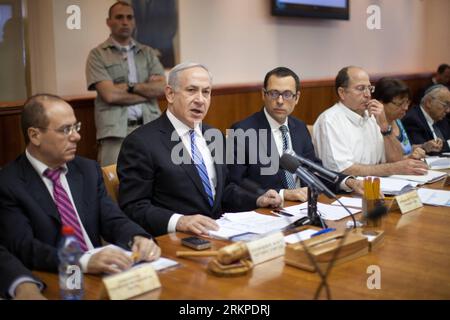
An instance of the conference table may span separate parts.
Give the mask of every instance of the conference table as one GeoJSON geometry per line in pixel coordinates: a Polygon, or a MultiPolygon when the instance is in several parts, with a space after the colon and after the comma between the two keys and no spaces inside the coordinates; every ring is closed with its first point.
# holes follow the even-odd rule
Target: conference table
{"type": "MultiPolygon", "coordinates": [[[[450,299],[450,207],[424,206],[402,215],[399,210],[391,211],[383,218],[382,227],[385,233],[383,243],[366,255],[334,266],[328,278],[328,282],[332,299],[450,299]],[[380,288],[373,288],[367,283],[372,274],[373,266],[379,267],[381,277],[380,288]]],[[[255,266],[248,274],[234,277],[219,277],[207,272],[207,265],[211,258],[204,257],[186,258],[177,258],[176,250],[190,250],[181,245],[181,239],[188,234],[176,233],[158,237],[157,241],[162,249],[162,256],[179,262],[178,266],[158,272],[161,288],[136,297],[134,299],[209,300],[249,300],[285,300],[312,299],[320,281],[318,274],[302,270],[285,264],[283,256],[255,266]]],[[[101,276],[85,275],[85,300],[105,299],[101,276]]],[[[58,278],[56,274],[35,271],[34,274],[43,280],[47,286],[43,293],[48,299],[59,299],[58,278]]],[[[425,186],[427,188],[450,190],[442,180],[425,186]]],[[[344,229],[347,219],[337,221],[328,221],[329,226],[344,229]]],[[[230,243],[212,239],[213,249],[218,249],[230,243]]],[[[329,203],[330,199],[320,196],[319,202],[329,203]]],[[[261,209],[260,213],[269,213],[269,210],[261,209]]],[[[325,299],[323,290],[320,298],[325,299]]]]}

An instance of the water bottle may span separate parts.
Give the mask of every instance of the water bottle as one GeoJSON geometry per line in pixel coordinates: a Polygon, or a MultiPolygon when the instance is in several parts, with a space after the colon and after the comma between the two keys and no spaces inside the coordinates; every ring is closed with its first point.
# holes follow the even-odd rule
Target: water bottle
{"type": "Polygon", "coordinates": [[[75,236],[73,228],[69,226],[63,226],[62,231],[62,240],[58,251],[59,263],[59,282],[61,299],[66,300],[80,300],[84,297],[83,274],[79,260],[83,253],[75,236]]]}

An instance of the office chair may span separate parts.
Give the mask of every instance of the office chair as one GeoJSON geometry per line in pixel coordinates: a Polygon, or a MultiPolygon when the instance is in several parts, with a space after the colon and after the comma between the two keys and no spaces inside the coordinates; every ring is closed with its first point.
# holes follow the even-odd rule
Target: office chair
{"type": "Polygon", "coordinates": [[[102,167],[102,171],[105,185],[108,195],[117,203],[118,199],[118,194],[119,182],[116,169],[117,165],[113,164],[105,167],[102,167]]]}

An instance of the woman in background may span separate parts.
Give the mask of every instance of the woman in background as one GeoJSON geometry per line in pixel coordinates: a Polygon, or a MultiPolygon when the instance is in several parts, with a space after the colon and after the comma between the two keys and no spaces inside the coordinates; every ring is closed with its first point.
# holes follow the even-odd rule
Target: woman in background
{"type": "Polygon", "coordinates": [[[406,113],[411,102],[411,95],[410,90],[406,84],[402,80],[398,79],[385,77],[380,79],[376,84],[375,91],[373,95],[375,99],[383,103],[387,121],[392,127],[392,131],[393,133],[401,143],[405,157],[416,159],[421,159],[425,157],[428,142],[422,145],[411,145],[409,138],[400,120],[406,113]]]}

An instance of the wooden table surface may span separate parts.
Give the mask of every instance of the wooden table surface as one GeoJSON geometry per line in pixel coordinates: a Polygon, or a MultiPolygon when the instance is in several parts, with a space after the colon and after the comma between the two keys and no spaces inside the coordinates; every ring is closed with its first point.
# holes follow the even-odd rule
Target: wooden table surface
{"type": "MultiPolygon", "coordinates": [[[[383,244],[367,255],[334,267],[328,279],[332,299],[450,299],[450,207],[435,207],[426,205],[403,215],[398,211],[391,212],[383,220],[385,235],[383,244]],[[379,266],[381,273],[381,289],[369,289],[366,284],[369,277],[368,266],[379,266]]],[[[248,275],[231,278],[222,278],[209,274],[206,269],[209,258],[176,258],[175,251],[187,249],[181,246],[180,241],[187,234],[177,233],[156,238],[162,249],[162,256],[179,261],[180,266],[158,272],[162,284],[161,288],[136,298],[139,299],[204,299],[208,300],[223,299],[239,300],[244,299],[312,299],[320,281],[319,276],[284,264],[283,257],[255,266],[248,275]]],[[[102,285],[100,276],[85,275],[85,299],[101,299],[102,285]]],[[[47,285],[44,295],[50,299],[59,299],[57,275],[43,272],[35,272],[47,285]]],[[[450,190],[444,186],[442,180],[426,187],[450,190]]],[[[343,228],[346,220],[330,222],[331,226],[343,228]]],[[[222,247],[226,242],[213,240],[213,249],[222,247]]],[[[321,197],[319,201],[330,202],[325,198],[321,197]]],[[[324,291],[320,297],[324,299],[324,291]]]]}

